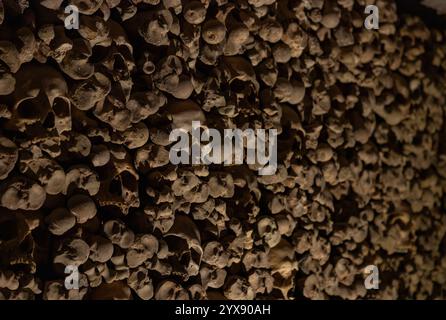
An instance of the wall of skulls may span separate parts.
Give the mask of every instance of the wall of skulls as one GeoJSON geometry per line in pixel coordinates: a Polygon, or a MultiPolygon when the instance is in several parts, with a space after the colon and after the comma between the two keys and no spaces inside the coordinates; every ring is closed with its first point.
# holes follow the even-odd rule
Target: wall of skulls
{"type": "Polygon", "coordinates": [[[418,17],[398,16],[394,0],[331,0],[192,0],[69,0],[1,0],[0,53],[0,299],[218,299],[433,298],[443,297],[446,287],[446,217],[443,204],[446,185],[446,151],[444,117],[446,102],[446,32],[427,28],[418,17]],[[260,176],[250,166],[172,166],[169,161],[169,130],[197,119],[214,128],[276,128],[279,133],[279,168],[274,176],[260,176]],[[380,8],[380,30],[364,29],[364,5],[373,3],[380,8]],[[363,267],[373,264],[380,270],[380,290],[365,290],[363,267]],[[79,290],[66,290],[64,284],[66,265],[78,266],[83,284],[79,290]],[[64,28],[64,7],[70,3],[80,9],[79,31],[64,28]]]}

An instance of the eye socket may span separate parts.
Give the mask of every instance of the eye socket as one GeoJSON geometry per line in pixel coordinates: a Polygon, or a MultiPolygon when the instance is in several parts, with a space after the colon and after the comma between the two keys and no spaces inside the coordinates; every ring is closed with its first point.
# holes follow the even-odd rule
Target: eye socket
{"type": "Polygon", "coordinates": [[[89,7],[87,3],[87,2],[82,1],[78,3],[78,6],[81,11],[84,11],[89,9],[89,7]]]}
{"type": "Polygon", "coordinates": [[[43,127],[48,128],[46,129],[54,128],[55,124],[55,118],[53,113],[49,113],[46,118],[43,124],[43,127]]]}

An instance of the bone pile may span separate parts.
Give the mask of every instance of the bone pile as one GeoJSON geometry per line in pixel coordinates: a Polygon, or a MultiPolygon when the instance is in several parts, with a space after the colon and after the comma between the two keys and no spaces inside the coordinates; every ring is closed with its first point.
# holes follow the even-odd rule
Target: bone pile
{"type": "Polygon", "coordinates": [[[417,16],[398,16],[394,0],[66,0],[0,0],[0,299],[411,299],[444,298],[446,289],[446,216],[444,212],[446,184],[446,31],[428,28],[417,16]],[[173,166],[169,160],[171,129],[189,125],[195,119],[211,128],[278,129],[278,169],[273,176],[259,176],[256,168],[248,165],[173,166]],[[380,30],[364,29],[365,5],[374,4],[380,8],[380,30]],[[364,268],[374,264],[379,270],[379,291],[364,288],[364,268]],[[79,30],[67,30],[64,25],[67,4],[80,8],[79,30]],[[68,290],[64,283],[66,266],[78,267],[81,288],[68,290]]]}

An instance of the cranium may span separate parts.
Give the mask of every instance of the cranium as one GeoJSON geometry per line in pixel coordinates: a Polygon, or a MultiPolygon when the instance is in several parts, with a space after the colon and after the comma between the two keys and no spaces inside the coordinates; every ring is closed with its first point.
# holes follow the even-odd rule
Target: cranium
{"type": "Polygon", "coordinates": [[[89,196],[78,194],[73,196],[68,200],[67,205],[70,212],[75,216],[78,223],[82,224],[93,218],[96,214],[97,210],[96,206],[93,200],[89,196]]]}
{"type": "Polygon", "coordinates": [[[16,274],[9,270],[4,270],[6,271],[0,271],[0,288],[6,288],[13,291],[18,289],[19,287],[19,280],[16,274]]]}
{"type": "Polygon", "coordinates": [[[32,155],[25,152],[21,152],[20,167],[21,171],[25,174],[34,179],[38,180],[42,186],[45,190],[47,194],[51,195],[55,195],[63,192],[65,185],[65,173],[62,167],[55,161],[51,159],[42,157],[36,158],[32,155]]]}
{"type": "Polygon", "coordinates": [[[80,38],[73,40],[73,46],[71,50],[67,52],[63,60],[59,64],[64,73],[76,80],[88,79],[94,72],[94,65],[88,62],[89,59],[92,54],[92,49],[88,41],[80,38]]]}
{"type": "Polygon", "coordinates": [[[175,221],[171,229],[165,235],[178,238],[180,239],[172,239],[168,248],[176,253],[176,259],[181,262],[182,268],[185,268],[179,272],[181,273],[185,272],[184,276],[186,279],[190,276],[194,276],[198,274],[204,249],[201,248],[201,243],[200,234],[197,227],[193,221],[193,220],[186,216],[182,215],[175,216],[175,221]]]}
{"type": "Polygon", "coordinates": [[[214,266],[202,266],[200,270],[201,284],[206,288],[210,287],[211,288],[221,288],[224,284],[226,279],[227,273],[225,269],[223,268],[218,268],[214,266]]]}
{"type": "Polygon", "coordinates": [[[135,241],[126,255],[126,261],[130,268],[134,268],[139,266],[149,259],[153,257],[156,252],[157,254],[158,248],[158,240],[153,235],[149,234],[146,234],[136,237],[135,241]]]}
{"type": "Polygon", "coordinates": [[[12,73],[10,73],[7,66],[5,66],[3,62],[0,62],[0,95],[8,95],[12,93],[15,89],[16,83],[16,81],[12,73]]]}
{"type": "Polygon", "coordinates": [[[96,16],[80,16],[79,30],[79,34],[90,43],[91,47],[93,47],[98,44],[106,46],[111,44],[111,40],[109,37],[109,31],[110,33],[109,25],[105,22],[103,18],[96,16]]]}
{"type": "Polygon", "coordinates": [[[62,242],[59,247],[56,255],[54,258],[54,263],[58,263],[62,264],[66,266],[71,265],[79,266],[86,262],[89,256],[90,248],[87,243],[80,239],[67,239],[62,242]]]}
{"type": "Polygon", "coordinates": [[[148,300],[152,298],[154,294],[154,290],[152,280],[148,275],[147,269],[140,267],[131,273],[127,281],[128,284],[131,289],[136,292],[139,297],[144,300],[148,300]]]}
{"type": "Polygon", "coordinates": [[[55,128],[59,134],[65,131],[71,130],[71,104],[67,95],[68,89],[65,81],[59,72],[48,66],[44,65],[35,65],[29,64],[22,67],[15,75],[16,81],[21,84],[13,94],[15,103],[13,109],[11,120],[7,124],[8,127],[15,128],[23,132],[26,126],[38,123],[43,124],[51,113],[55,128]]]}
{"type": "Polygon", "coordinates": [[[100,182],[99,182],[97,174],[88,167],[83,165],[73,166],[67,173],[66,176],[64,194],[69,194],[77,189],[82,189],[88,192],[92,196],[97,194],[99,190],[100,186],[100,182]]]}
{"type": "Polygon", "coordinates": [[[189,300],[189,295],[187,291],[180,285],[174,282],[169,280],[166,280],[161,283],[156,291],[155,298],[157,300],[189,300]]]}
{"type": "Polygon", "coordinates": [[[0,212],[0,264],[13,267],[13,266],[18,267],[30,274],[35,273],[36,267],[36,263],[34,260],[34,256],[35,244],[28,225],[21,211],[12,211],[1,209],[0,212]]]}
{"type": "Polygon", "coordinates": [[[103,263],[108,262],[106,261],[110,260],[113,255],[114,250],[114,246],[110,240],[100,236],[93,236],[88,242],[90,245],[90,252],[89,259],[96,262],[103,263]]]}
{"type": "Polygon", "coordinates": [[[208,297],[207,296],[206,292],[202,285],[198,284],[194,284],[189,287],[188,290],[192,300],[204,300],[208,297]]]}
{"type": "Polygon", "coordinates": [[[63,208],[57,208],[51,212],[51,214],[46,217],[45,221],[48,225],[48,229],[52,234],[57,235],[62,235],[76,225],[76,220],[75,216],[70,213],[67,209],[63,208]]]}
{"type": "Polygon", "coordinates": [[[130,269],[125,263],[125,252],[119,247],[115,247],[112,258],[110,260],[111,263],[108,264],[104,264],[105,268],[102,274],[103,278],[108,284],[113,282],[127,279],[130,275],[130,269]]]}
{"type": "Polygon", "coordinates": [[[140,203],[139,196],[139,189],[138,184],[139,176],[132,165],[128,160],[127,154],[125,159],[115,159],[111,161],[104,167],[107,171],[106,175],[101,183],[100,189],[97,197],[98,201],[101,206],[117,206],[124,214],[128,213],[131,207],[139,207],[140,203]]]}
{"type": "Polygon", "coordinates": [[[83,287],[78,290],[72,289],[74,290],[67,290],[62,279],[58,281],[48,281],[45,285],[43,296],[43,300],[81,300],[85,296],[87,292],[87,288],[83,287]]]}
{"type": "Polygon", "coordinates": [[[111,83],[109,79],[102,73],[96,72],[89,78],[83,81],[78,82],[70,89],[71,93],[70,96],[71,100],[76,107],[80,110],[88,110],[94,107],[98,102],[103,100],[106,95],[110,92],[111,88],[111,83]]]}
{"type": "Polygon", "coordinates": [[[36,210],[42,207],[46,198],[45,190],[37,183],[29,179],[19,176],[7,180],[0,185],[0,189],[2,192],[0,199],[0,205],[14,211],[18,209],[27,210],[36,210]]]}
{"type": "MultiPolygon", "coordinates": [[[[104,232],[111,241],[115,244],[125,249],[130,247],[134,242],[135,237],[133,232],[124,225],[121,221],[115,220],[109,220],[104,225],[104,232]]],[[[124,260],[124,255],[123,258],[124,260]]]]}
{"type": "Polygon", "coordinates": [[[233,300],[253,300],[255,296],[255,292],[246,279],[241,277],[236,276],[232,276],[226,283],[224,293],[227,298],[233,300]]]}

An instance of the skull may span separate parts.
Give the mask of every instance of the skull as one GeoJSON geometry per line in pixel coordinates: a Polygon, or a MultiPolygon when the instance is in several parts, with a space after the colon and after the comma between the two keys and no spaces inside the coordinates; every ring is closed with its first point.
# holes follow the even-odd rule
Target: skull
{"type": "Polygon", "coordinates": [[[1,192],[0,201],[0,205],[14,211],[18,209],[27,210],[36,210],[42,207],[46,199],[46,194],[44,189],[40,185],[29,179],[19,176],[5,181],[0,187],[1,192]]]}
{"type": "Polygon", "coordinates": [[[104,179],[101,183],[100,189],[97,197],[98,201],[101,206],[115,206],[122,210],[124,214],[128,214],[130,207],[139,207],[140,203],[139,198],[138,183],[139,177],[138,173],[134,170],[133,166],[126,156],[126,159],[114,159],[105,166],[106,175],[104,179]]]}

